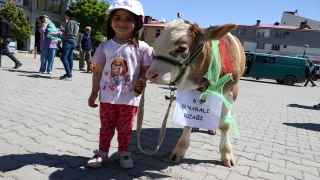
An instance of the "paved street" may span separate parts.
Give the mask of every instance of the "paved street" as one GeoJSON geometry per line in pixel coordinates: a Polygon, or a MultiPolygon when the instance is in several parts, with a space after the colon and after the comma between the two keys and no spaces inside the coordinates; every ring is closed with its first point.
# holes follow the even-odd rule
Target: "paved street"
{"type": "MultiPolygon", "coordinates": [[[[185,158],[179,163],[172,162],[168,158],[182,132],[182,128],[171,123],[174,106],[171,110],[164,141],[158,153],[152,156],[148,156],[140,152],[137,146],[135,126],[130,148],[135,166],[131,169],[122,169],[116,159],[117,143],[116,135],[112,142],[109,154],[110,158],[106,164],[98,169],[92,169],[85,166],[88,159],[93,155],[92,151],[98,148],[99,120],[99,108],[94,109],[87,107],[87,101],[91,88],[91,74],[78,71],[78,60],[74,65],[74,79],[70,81],[58,80],[59,76],[65,73],[60,59],[56,58],[52,75],[38,73],[39,67],[39,56],[35,60],[32,55],[17,54],[23,65],[20,69],[11,69],[15,65],[8,57],[2,57],[2,65],[0,72],[0,179],[12,180],[77,179],[87,180],[104,179],[148,179],[233,180],[258,179],[287,180],[301,179],[310,180],[320,179],[320,110],[314,109],[313,105],[320,103],[320,80],[315,87],[303,87],[302,83],[294,86],[279,85],[270,80],[255,81],[251,78],[241,80],[239,84],[239,96],[233,108],[241,135],[232,141],[237,166],[230,168],[223,167],[220,162],[219,146],[220,132],[213,136],[207,134],[205,130],[191,134],[191,142],[185,158]]],[[[167,86],[148,83],[146,92],[145,115],[143,127],[140,138],[145,150],[155,149],[160,127],[169,102],[164,100],[164,96],[170,94],[167,86]]]]}

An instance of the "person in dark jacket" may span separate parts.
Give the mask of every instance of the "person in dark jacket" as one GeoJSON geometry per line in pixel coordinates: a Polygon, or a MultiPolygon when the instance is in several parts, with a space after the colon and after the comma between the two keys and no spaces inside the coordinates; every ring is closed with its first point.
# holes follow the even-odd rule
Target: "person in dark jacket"
{"type": "Polygon", "coordinates": [[[311,87],[315,86],[317,85],[313,82],[312,77],[316,74],[315,67],[312,61],[310,60],[308,60],[308,67],[306,68],[308,72],[306,75],[307,77],[307,79],[304,85],[306,87],[309,81],[310,83],[311,81],[312,86],[311,87]]]}
{"type": "Polygon", "coordinates": [[[65,16],[66,22],[66,26],[63,31],[62,38],[62,45],[61,54],[60,58],[64,66],[66,72],[67,73],[60,77],[61,80],[72,80],[73,76],[72,77],[73,59],[74,50],[76,47],[76,38],[78,34],[79,30],[79,27],[80,23],[76,22],[73,18],[74,14],[72,10],[66,10],[64,14],[65,16]]]}
{"type": "Polygon", "coordinates": [[[0,11],[0,66],[1,68],[1,63],[2,55],[7,55],[15,64],[14,68],[16,69],[23,65],[22,64],[15,56],[11,55],[13,54],[9,51],[9,47],[8,47],[11,41],[12,35],[12,28],[11,24],[7,21],[6,16],[6,12],[2,11],[0,11]]]}
{"type": "MultiPolygon", "coordinates": [[[[88,67],[88,63],[88,62],[91,58],[92,45],[92,41],[90,35],[91,31],[91,27],[87,26],[85,29],[85,32],[81,34],[78,40],[78,45],[80,54],[79,63],[79,70],[84,71],[85,71],[84,66],[85,66],[84,62],[85,60],[88,67]]],[[[87,72],[88,70],[88,68],[87,67],[87,72]]]]}

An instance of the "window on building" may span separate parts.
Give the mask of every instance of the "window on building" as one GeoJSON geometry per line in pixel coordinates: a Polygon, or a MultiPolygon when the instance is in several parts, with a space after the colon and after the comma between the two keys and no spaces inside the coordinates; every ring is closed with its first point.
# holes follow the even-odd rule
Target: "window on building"
{"type": "Polygon", "coordinates": [[[157,29],[156,32],[156,36],[157,38],[160,34],[160,29],[157,29]]]}
{"type": "Polygon", "coordinates": [[[52,0],[47,0],[46,6],[47,6],[46,10],[48,11],[52,11],[53,4],[52,0]]]}
{"type": "Polygon", "coordinates": [[[287,45],[283,45],[283,48],[287,48],[287,45]]]}
{"type": "Polygon", "coordinates": [[[276,44],[273,44],[271,49],[277,51],[281,50],[280,49],[280,45],[276,44]]]}
{"type": "Polygon", "coordinates": [[[238,29],[237,34],[240,35],[245,35],[246,33],[246,29],[238,29]]]}
{"type": "Polygon", "coordinates": [[[257,45],[257,47],[255,48],[260,49],[264,49],[265,45],[265,43],[263,42],[258,42],[257,45]]]}
{"type": "Polygon", "coordinates": [[[145,27],[143,33],[144,37],[146,37],[147,29],[145,27]]]}
{"type": "Polygon", "coordinates": [[[256,33],[256,37],[269,38],[270,33],[270,29],[257,29],[256,33]]]}
{"type": "Polygon", "coordinates": [[[62,1],[60,0],[38,0],[38,10],[51,11],[55,13],[60,13],[61,11],[61,5],[62,1]]]}
{"type": "Polygon", "coordinates": [[[285,32],[277,31],[276,34],[276,38],[285,38],[285,32]]]}
{"type": "Polygon", "coordinates": [[[23,0],[23,6],[28,6],[29,8],[29,1],[31,0],[23,0]]]}
{"type": "Polygon", "coordinates": [[[61,11],[61,4],[62,4],[61,0],[54,0],[53,3],[53,12],[56,13],[60,13],[61,11]]]}
{"type": "Polygon", "coordinates": [[[38,10],[44,10],[45,12],[46,8],[46,0],[38,0],[37,7],[38,10]]]}
{"type": "Polygon", "coordinates": [[[256,58],[256,62],[260,63],[271,64],[275,64],[276,62],[276,57],[263,56],[257,55],[256,58]]]}

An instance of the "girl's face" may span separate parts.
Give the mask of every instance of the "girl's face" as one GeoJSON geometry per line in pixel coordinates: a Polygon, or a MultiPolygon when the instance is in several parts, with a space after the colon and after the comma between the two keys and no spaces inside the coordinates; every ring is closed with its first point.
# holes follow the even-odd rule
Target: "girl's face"
{"type": "Polygon", "coordinates": [[[135,23],[134,16],[129,11],[121,9],[117,10],[112,20],[111,25],[111,26],[115,32],[117,38],[124,39],[128,39],[132,37],[132,34],[135,27],[135,23]]]}

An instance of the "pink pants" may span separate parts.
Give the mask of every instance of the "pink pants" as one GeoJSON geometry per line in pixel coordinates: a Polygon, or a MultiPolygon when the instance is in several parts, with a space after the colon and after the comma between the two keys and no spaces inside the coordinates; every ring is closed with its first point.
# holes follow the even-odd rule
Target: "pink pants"
{"type": "Polygon", "coordinates": [[[99,146],[99,150],[105,152],[109,151],[111,141],[114,135],[115,129],[116,127],[118,134],[118,141],[119,145],[118,147],[118,151],[128,151],[132,135],[132,130],[134,119],[137,113],[138,107],[129,105],[118,104],[100,103],[100,118],[101,126],[100,131],[99,146]]]}

